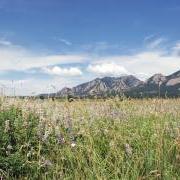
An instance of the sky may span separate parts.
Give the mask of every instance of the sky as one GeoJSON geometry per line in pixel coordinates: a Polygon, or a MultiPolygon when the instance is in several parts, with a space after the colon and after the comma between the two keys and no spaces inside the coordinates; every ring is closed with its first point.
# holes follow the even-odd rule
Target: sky
{"type": "Polygon", "coordinates": [[[98,77],[112,76],[117,77],[124,75],[131,74],[143,80],[144,80],[156,73],[160,73],[167,75],[180,70],[180,0],[84,0],[4,0],[0,0],[0,93],[5,93],[9,95],[32,95],[42,93],[56,92],[64,87],[72,87],[98,77]]]}

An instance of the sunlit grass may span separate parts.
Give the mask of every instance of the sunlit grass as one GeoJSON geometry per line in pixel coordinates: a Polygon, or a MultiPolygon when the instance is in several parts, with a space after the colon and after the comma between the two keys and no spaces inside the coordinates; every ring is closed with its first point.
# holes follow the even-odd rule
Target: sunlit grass
{"type": "Polygon", "coordinates": [[[0,125],[0,176],[9,179],[22,179],[26,178],[31,179],[178,179],[180,175],[180,99],[162,99],[126,100],[122,101],[118,99],[98,100],[78,100],[70,103],[65,101],[64,102],[47,100],[42,101],[40,100],[1,99],[0,125]]]}

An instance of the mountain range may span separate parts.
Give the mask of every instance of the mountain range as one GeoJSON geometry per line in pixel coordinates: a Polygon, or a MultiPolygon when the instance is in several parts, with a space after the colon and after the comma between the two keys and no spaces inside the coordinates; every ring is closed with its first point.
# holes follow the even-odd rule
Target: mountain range
{"type": "Polygon", "coordinates": [[[119,95],[124,95],[130,97],[153,97],[157,96],[168,97],[180,97],[180,71],[178,71],[170,75],[166,76],[165,76],[161,74],[156,74],[151,77],[145,81],[142,81],[132,75],[123,76],[119,77],[111,77],[97,78],[89,82],[84,83],[79,85],[72,88],[68,88],[66,87],[59,91],[55,93],[47,94],[41,94],[41,96],[58,97],[63,97],[72,96],[81,98],[86,97],[103,97],[119,95]]]}

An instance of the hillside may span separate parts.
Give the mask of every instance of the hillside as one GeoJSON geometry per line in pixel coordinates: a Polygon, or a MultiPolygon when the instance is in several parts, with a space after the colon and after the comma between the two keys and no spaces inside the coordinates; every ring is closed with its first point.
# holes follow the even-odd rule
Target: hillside
{"type": "MultiPolygon", "coordinates": [[[[114,95],[121,95],[123,94],[127,96],[134,97],[144,97],[148,96],[149,97],[158,96],[179,97],[180,95],[180,71],[178,71],[170,75],[166,76],[165,76],[161,74],[156,74],[151,77],[145,81],[144,82],[132,75],[123,76],[119,77],[111,77],[97,78],[93,80],[79,85],[72,88],[68,88],[66,87],[56,93],[49,94],[50,98],[55,96],[60,97],[66,97],[70,95],[77,97],[84,97],[97,96],[104,97],[114,95]]],[[[40,96],[48,96],[48,94],[44,94],[40,96]]]]}

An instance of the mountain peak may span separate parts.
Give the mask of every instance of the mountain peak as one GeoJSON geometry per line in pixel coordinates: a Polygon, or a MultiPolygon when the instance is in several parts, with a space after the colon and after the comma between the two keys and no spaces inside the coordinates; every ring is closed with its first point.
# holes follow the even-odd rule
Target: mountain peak
{"type": "Polygon", "coordinates": [[[167,86],[180,86],[180,71],[178,71],[168,76],[167,77],[168,81],[166,83],[167,86]]]}
{"type": "Polygon", "coordinates": [[[158,73],[160,74],[156,74],[149,78],[146,82],[146,83],[153,84],[160,84],[166,81],[166,76],[163,76],[165,75],[158,73]]]}
{"type": "Polygon", "coordinates": [[[97,78],[93,80],[79,85],[72,88],[65,87],[60,91],[56,93],[57,96],[64,97],[71,95],[78,97],[98,96],[102,97],[103,96],[114,94],[113,95],[123,94],[122,93],[128,96],[135,97],[142,97],[142,94],[149,97],[154,96],[159,96],[159,94],[166,96],[166,95],[173,96],[180,96],[180,71],[178,71],[168,76],[164,76],[163,74],[155,74],[148,79],[148,80],[144,82],[132,75],[126,75],[118,77],[108,77],[108,76],[101,78],[97,78]]]}
{"type": "Polygon", "coordinates": [[[56,95],[63,97],[68,96],[66,95],[72,94],[72,89],[67,87],[65,87],[56,93],[58,94],[56,95]]]}
{"type": "Polygon", "coordinates": [[[64,96],[65,94],[68,95],[68,93],[72,93],[75,96],[81,96],[98,95],[102,95],[113,92],[119,93],[127,90],[133,87],[135,87],[142,83],[140,80],[135,77],[131,75],[125,75],[127,76],[115,77],[109,77],[97,78],[89,82],[84,83],[72,88],[73,89],[64,88],[58,93],[64,96]]]}

